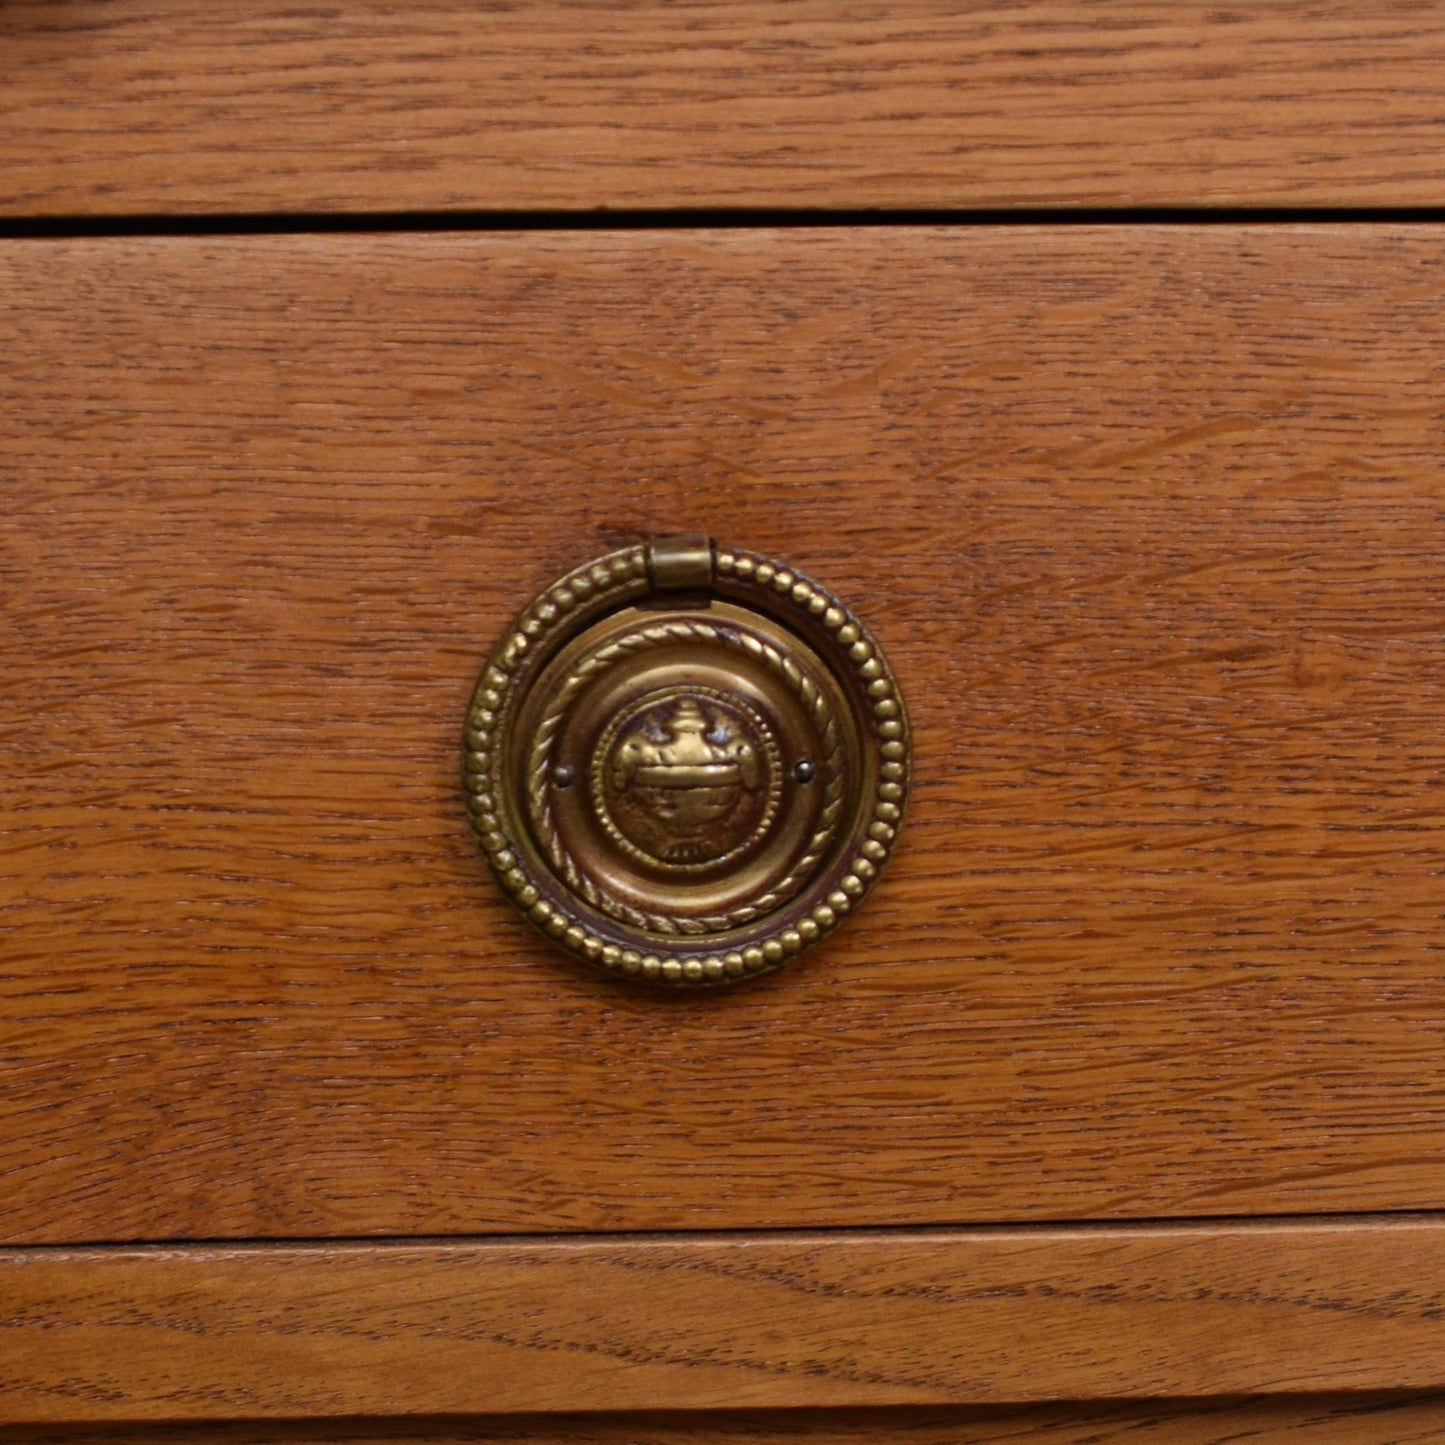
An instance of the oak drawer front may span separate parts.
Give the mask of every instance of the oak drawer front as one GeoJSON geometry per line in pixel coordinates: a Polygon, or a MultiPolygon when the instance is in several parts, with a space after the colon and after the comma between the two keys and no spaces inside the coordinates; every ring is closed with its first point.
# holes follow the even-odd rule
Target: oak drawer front
{"type": "Polygon", "coordinates": [[[6,309],[3,738],[4,1236],[9,1242],[962,1222],[1421,1208],[1439,1204],[1442,812],[1442,230],[1433,226],[1173,227],[130,239],[10,243],[0,255],[6,309]],[[781,974],[724,994],[659,999],[557,958],[496,896],[471,839],[457,782],[461,717],[481,659],[517,605],[574,562],[652,532],[684,528],[784,556],[847,596],[887,648],[913,711],[917,758],[911,817],[888,875],[846,931],[781,974]]]}
{"type": "Polygon", "coordinates": [[[567,1412],[823,1410],[1013,1406],[1032,1401],[1155,1401],[1137,1423],[1251,1395],[1445,1389],[1438,1325],[1445,1288],[1445,1228],[1437,1216],[901,1230],[764,1231],[489,1239],[0,1248],[0,1324],[7,1345],[0,1400],[7,1422],[437,1419],[567,1412]]]}
{"type": "Polygon", "coordinates": [[[483,8],[464,0],[343,0],[315,11],[272,0],[233,9],[193,0],[9,0],[0,12],[0,214],[15,216],[182,214],[755,207],[1433,206],[1445,195],[1439,128],[1445,119],[1445,6],[1438,0],[1373,0],[1367,5],[1294,0],[1225,8],[1204,0],[1053,0],[1021,6],[1001,0],[892,0],[844,9],[831,0],[722,0],[683,6],[600,0],[582,7],[535,0],[483,8]]]}

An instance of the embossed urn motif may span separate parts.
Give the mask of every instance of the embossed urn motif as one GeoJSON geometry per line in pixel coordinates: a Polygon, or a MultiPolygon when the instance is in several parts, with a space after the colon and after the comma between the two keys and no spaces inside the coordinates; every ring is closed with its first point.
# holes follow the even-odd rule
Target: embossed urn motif
{"type": "Polygon", "coordinates": [[[573,953],[623,976],[665,984],[725,983],[775,968],[834,929],[865,896],[890,852],[902,815],[907,782],[907,723],[896,684],[872,638],[836,599],[794,571],[757,555],[717,548],[705,537],[689,535],[621,550],[568,574],[534,600],[485,668],[469,709],[464,766],[469,810],[483,849],[508,895],[539,929],[573,953]]]}
{"type": "Polygon", "coordinates": [[[597,751],[597,806],[624,846],[664,865],[714,865],[733,856],[766,829],[777,806],[776,745],[759,715],[734,703],[685,692],[645,699],[609,729],[597,751]]]}

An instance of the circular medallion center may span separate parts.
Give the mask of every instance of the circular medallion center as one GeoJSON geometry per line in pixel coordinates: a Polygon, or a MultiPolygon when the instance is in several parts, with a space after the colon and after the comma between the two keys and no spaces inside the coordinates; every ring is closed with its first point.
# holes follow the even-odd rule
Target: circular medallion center
{"type": "Polygon", "coordinates": [[[739,699],[704,687],[675,687],[650,694],[622,712],[603,732],[594,751],[591,768],[593,801],[604,827],[626,851],[665,868],[707,868],[731,860],[765,834],[776,814],[782,783],[778,749],[771,730],[756,710],[739,699]]]}

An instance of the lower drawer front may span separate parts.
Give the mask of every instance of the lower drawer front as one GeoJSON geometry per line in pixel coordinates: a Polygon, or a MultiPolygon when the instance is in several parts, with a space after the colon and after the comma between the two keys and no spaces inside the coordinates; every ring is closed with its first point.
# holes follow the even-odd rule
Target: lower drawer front
{"type": "Polygon", "coordinates": [[[0,1326],[5,1344],[0,1420],[18,1424],[494,1416],[523,1413],[979,1407],[1062,1400],[1108,1401],[1445,1388],[1439,1326],[1445,1292],[1445,1223],[1433,1217],[1002,1227],[922,1231],[761,1231],[449,1241],[372,1241],[0,1249],[0,1326]]]}
{"type": "Polygon", "coordinates": [[[0,525],[3,1009],[0,1230],[8,1242],[883,1224],[1435,1207],[1445,1129],[1440,1070],[1445,660],[1441,554],[1445,235],[1437,226],[1295,226],[819,230],[14,241],[1,252],[7,432],[0,525]],[[482,658],[514,610],[549,579],[614,544],[685,529],[783,557],[846,597],[886,646],[914,715],[917,776],[911,816],[888,874],[847,929],[779,974],[726,992],[660,998],[590,973],[552,951],[497,896],[472,842],[458,786],[461,719],[482,658]]]}

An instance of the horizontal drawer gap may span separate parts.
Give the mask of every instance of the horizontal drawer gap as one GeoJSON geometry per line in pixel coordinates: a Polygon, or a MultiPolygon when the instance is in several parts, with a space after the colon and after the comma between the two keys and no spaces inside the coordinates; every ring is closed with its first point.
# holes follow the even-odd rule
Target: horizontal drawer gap
{"type": "Polygon", "coordinates": [[[68,1255],[79,1251],[150,1252],[158,1257],[169,1252],[203,1250],[247,1251],[312,1250],[358,1247],[379,1249],[416,1247],[521,1246],[625,1245],[696,1240],[738,1242],[914,1239],[921,1236],[973,1237],[1046,1235],[1117,1236],[1191,1234],[1200,1231],[1242,1228],[1262,1232],[1288,1232],[1302,1228],[1437,1225],[1445,1230],[1445,1211],[1370,1210],[1300,1213],[1150,1217],[1115,1220],[1072,1219],[865,1226],[854,1225],[712,1229],[585,1230],[549,1231],[499,1230],[473,1233],[361,1234],[234,1236],[117,1239],[78,1238],[57,1242],[0,1241],[0,1259],[19,1253],[38,1257],[68,1255]]]}
{"type": "Polygon", "coordinates": [[[1239,1440],[1264,1445],[1347,1439],[1354,1445],[1388,1445],[1433,1439],[1445,1418],[1445,1398],[1426,1392],[1372,1392],[1235,1399],[1175,1399],[1164,1401],[1055,1402],[1029,1405],[936,1408],[688,1411],[491,1416],[357,1417],[286,1421],[19,1427],[6,1432],[7,1445],[230,1445],[484,1445],[779,1445],[998,1445],[1002,1442],[1035,1441],[1055,1445],[1099,1445],[1127,1440],[1128,1445],[1218,1445],[1239,1440]]]}
{"type": "Polygon", "coordinates": [[[1249,225],[1324,222],[1360,224],[1445,222],[1445,206],[1375,207],[1186,207],[1120,208],[854,209],[726,208],[487,211],[420,211],[327,213],[163,214],[94,217],[72,216],[0,219],[0,239],[112,236],[186,236],[282,234],[549,231],[691,230],[741,228],[987,226],[1120,227],[1143,225],[1249,225]]]}

